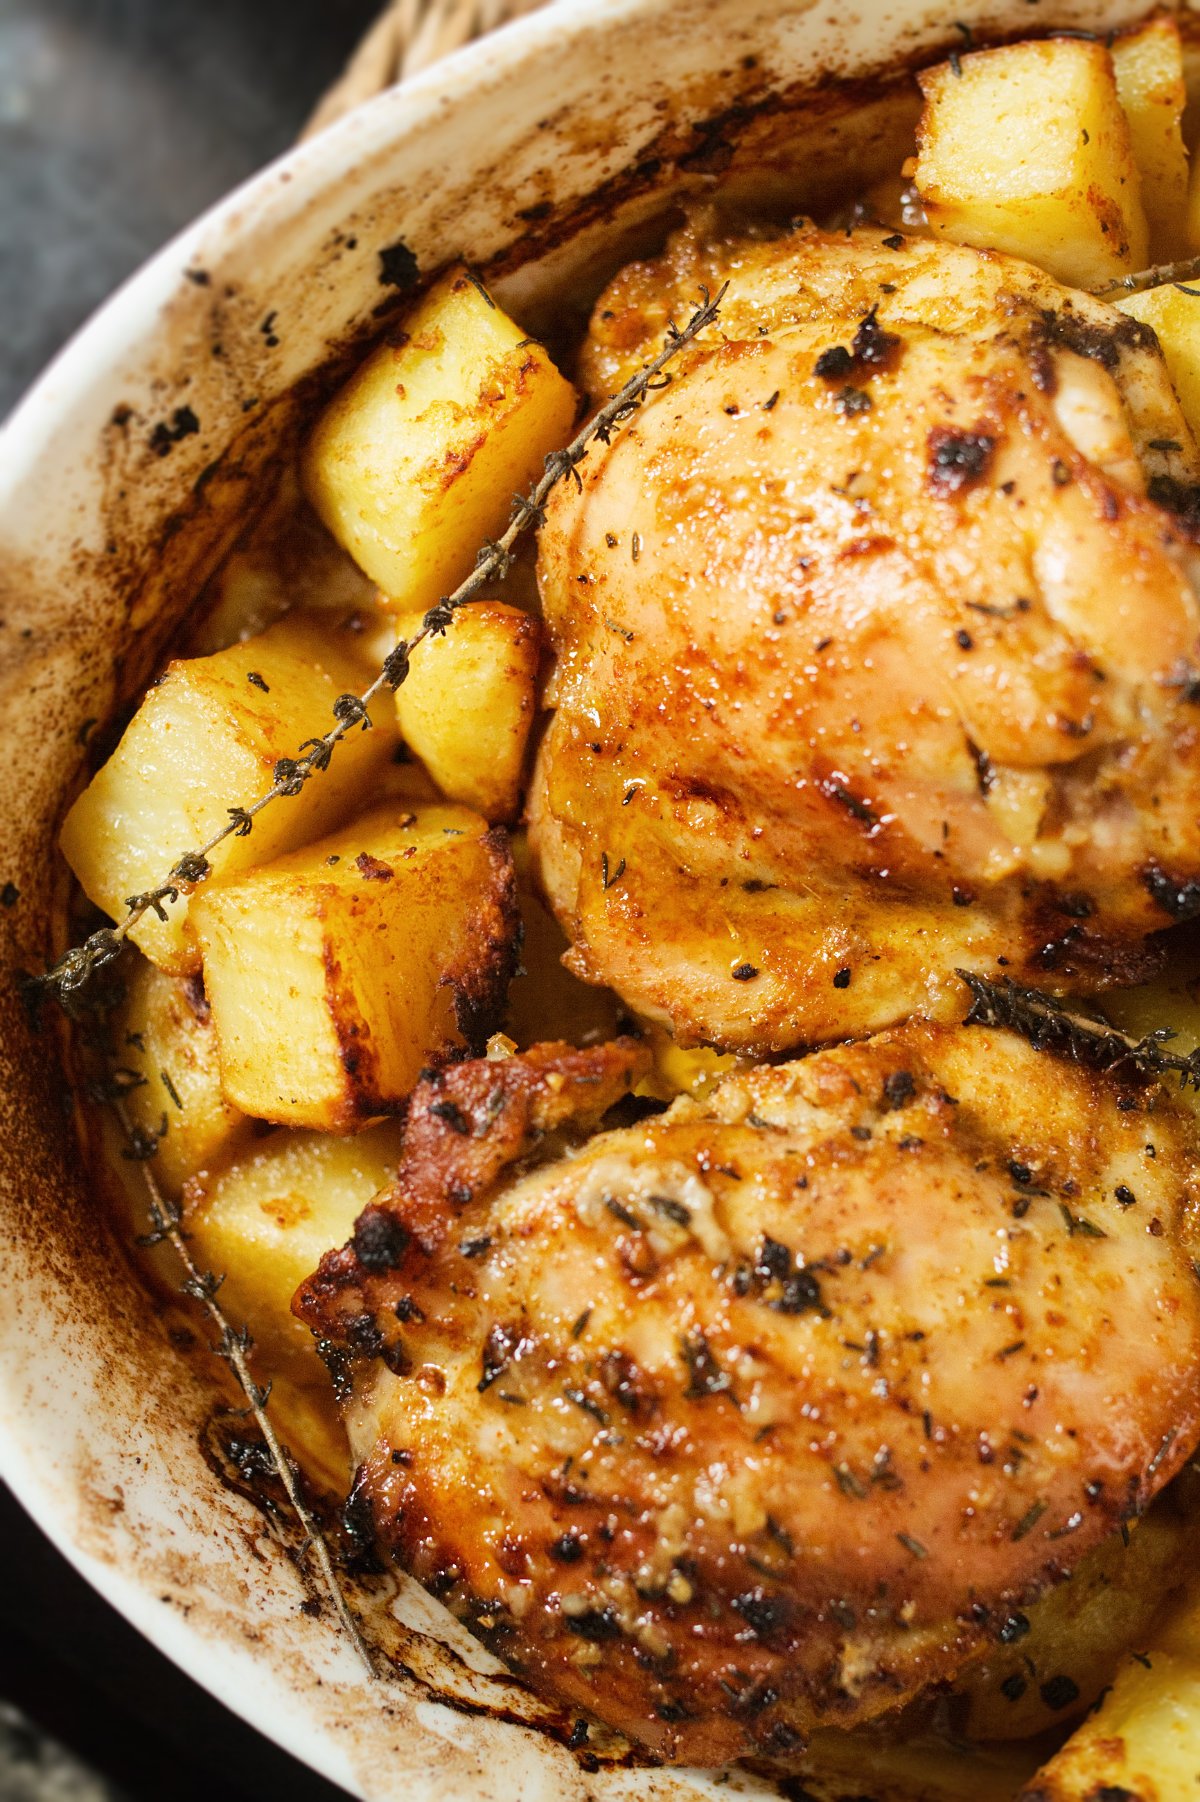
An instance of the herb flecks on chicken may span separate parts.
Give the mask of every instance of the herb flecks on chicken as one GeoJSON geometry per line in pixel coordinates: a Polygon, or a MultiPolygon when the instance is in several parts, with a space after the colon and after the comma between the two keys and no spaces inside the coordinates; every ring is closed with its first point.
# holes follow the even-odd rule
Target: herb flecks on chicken
{"type": "Polygon", "coordinates": [[[582,360],[587,386],[603,393],[641,360],[698,282],[730,284],[720,322],[679,359],[670,390],[551,502],[540,541],[539,578],[556,659],[547,730],[531,788],[532,844],[579,974],[606,983],[678,1036],[760,1055],[887,1025],[957,990],[956,966],[1066,993],[1138,977],[1148,933],[1200,910],[1200,623],[1192,526],[1158,500],[1187,500],[1200,468],[1152,332],[1114,310],[1010,258],[870,229],[832,235],[811,229],[727,240],[687,229],[656,262],[629,265],[599,300],[582,360]]]}
{"type": "Polygon", "coordinates": [[[864,1042],[731,1077],[703,1102],[594,1136],[565,1156],[562,1134],[590,1129],[636,1073],[637,1047],[543,1048],[505,1062],[459,1064],[418,1090],[399,1173],[300,1292],[296,1305],[340,1370],[360,1482],[380,1543],[476,1628],[536,1688],[600,1717],[663,1756],[711,1762],[742,1752],[787,1753],[814,1724],[863,1721],[950,1677],[1088,1553],[1138,1514],[1188,1457],[1200,1431],[1200,1283],[1196,1282],[1196,1126],[1190,1113],[1161,1090],[1057,1060],[1004,1031],[912,1024],[864,1042]]]}

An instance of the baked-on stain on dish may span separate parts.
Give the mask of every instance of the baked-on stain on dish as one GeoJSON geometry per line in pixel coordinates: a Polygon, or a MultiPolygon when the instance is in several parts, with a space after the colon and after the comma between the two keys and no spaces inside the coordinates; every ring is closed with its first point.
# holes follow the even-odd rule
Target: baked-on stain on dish
{"type": "MultiPolygon", "coordinates": [[[[430,114],[413,140],[413,101],[395,95],[257,184],[123,295],[85,344],[41,392],[38,417],[18,415],[7,437],[17,480],[4,524],[1,688],[7,717],[36,724],[9,735],[0,788],[6,823],[5,870],[20,899],[0,912],[4,965],[33,967],[63,942],[47,847],[78,778],[84,721],[107,721],[139,692],[200,582],[254,505],[258,468],[286,459],[300,427],[291,394],[327,392],[340,364],[378,328],[378,251],[410,237],[429,272],[463,251],[486,273],[528,229],[513,227],[514,208],[552,199],[562,221],[587,213],[587,192],[600,186],[598,144],[633,166],[657,134],[716,114],[745,95],[742,76],[791,95],[795,145],[781,206],[801,205],[828,118],[810,131],[801,97],[827,72],[855,102],[889,86],[878,67],[929,60],[956,40],[951,12],[917,4],[820,20],[821,47],[805,17],[709,4],[640,9],[612,31],[581,8],[513,34],[471,78],[450,77],[452,140],[430,114]],[[590,118],[576,145],[566,120],[540,133],[487,111],[500,88],[526,119],[548,118],[569,94],[590,118]],[[101,493],[104,424],[122,404],[133,408],[135,433],[101,493]],[[160,458],[148,449],[155,426],[186,404],[201,426],[160,458]],[[501,178],[523,156],[530,171],[520,194],[501,178]],[[196,484],[215,461],[228,458],[229,479],[196,484]],[[269,348],[259,326],[274,308],[280,344],[269,348]],[[186,264],[209,274],[207,286],[186,279],[186,264]],[[755,54],[760,68],[738,74],[741,57],[755,54]]],[[[201,1353],[184,1354],[147,1308],[145,1287],[98,1216],[95,1181],[67,1132],[61,1073],[51,1035],[34,1038],[10,984],[0,992],[0,1044],[7,1283],[3,1295],[5,1472],[25,1501],[125,1612],[222,1697],[333,1777],[367,1794],[429,1795],[434,1772],[445,1794],[497,1799],[551,1784],[562,1799],[618,1793],[600,1778],[584,1779],[563,1750],[485,1723],[461,1738],[395,1686],[382,1701],[324,1624],[296,1612],[307,1596],[284,1558],[248,1566],[240,1535],[257,1517],[213,1480],[195,1444],[217,1387],[201,1353]]],[[[680,185],[671,164],[613,220],[606,267],[603,220],[542,264],[524,257],[510,279],[529,318],[584,269],[606,278],[636,234],[651,249],[680,185]]],[[[894,106],[846,114],[834,161],[871,175],[892,163],[916,106],[903,92],[894,106]]],[[[695,1793],[685,1773],[653,1777],[655,1798],[695,1793]]],[[[1030,9],[1014,5],[991,20],[996,30],[1028,31],[1030,9]]],[[[1057,21],[1086,26],[1093,9],[1077,4],[1058,11],[1057,21]]],[[[719,181],[730,194],[737,163],[719,181]]]]}

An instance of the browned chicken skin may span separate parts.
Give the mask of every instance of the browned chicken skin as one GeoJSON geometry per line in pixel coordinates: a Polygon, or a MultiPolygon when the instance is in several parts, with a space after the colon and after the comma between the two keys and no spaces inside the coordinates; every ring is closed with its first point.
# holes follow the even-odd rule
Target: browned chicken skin
{"type": "Polygon", "coordinates": [[[598,303],[583,361],[593,392],[610,391],[657,346],[669,312],[685,318],[701,286],[730,282],[718,325],[676,362],[673,383],[553,497],[539,547],[539,580],[557,662],[530,801],[531,842],[577,969],[690,1041],[762,1055],[872,1029],[942,1005],[959,966],[1067,990],[1134,977],[1147,934],[1200,909],[1200,612],[1192,580],[1196,555],[1182,522],[1146,492],[1170,499],[1197,478],[1196,454],[1151,333],[1123,315],[1011,259],[877,231],[722,239],[691,228],[657,261],[623,270],[598,303]]]}
{"type": "Polygon", "coordinates": [[[351,1439],[380,1542],[478,1628],[538,1689],[601,1716],[659,1755],[710,1762],[751,1750],[786,1753],[814,1723],[858,1721],[902,1702],[1003,1637],[1009,1619],[1142,1509],[1183,1463],[1200,1433],[1195,1119],[1161,1090],[1085,1072],[1000,1031],[915,1022],[863,1043],[731,1077],[709,1097],[564,1150],[564,1132],[587,1132],[639,1073],[638,1047],[554,1048],[452,1068],[417,1091],[401,1170],[297,1296],[297,1313],[339,1351],[351,1439]]]}

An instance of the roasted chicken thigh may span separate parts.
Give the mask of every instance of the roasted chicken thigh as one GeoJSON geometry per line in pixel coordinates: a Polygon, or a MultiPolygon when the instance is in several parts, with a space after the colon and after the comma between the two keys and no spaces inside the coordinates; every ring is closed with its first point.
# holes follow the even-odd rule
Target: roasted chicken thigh
{"type": "Polygon", "coordinates": [[[539,580],[556,662],[529,807],[539,873],[571,943],[571,965],[690,1042],[766,1055],[938,1010],[959,966],[1069,991],[1134,977],[1146,935],[1200,909],[1200,623],[1192,530],[1180,510],[1198,473],[1195,448],[1149,329],[1011,258],[872,229],[724,237],[693,223],[658,260],[623,270],[598,302],[582,362],[592,392],[609,392],[655,349],[670,314],[685,318],[700,289],[730,282],[717,325],[677,360],[669,386],[553,496],[539,543],[539,580]]]}
{"type": "Polygon", "coordinates": [[[637,1046],[543,1047],[505,1061],[464,1063],[428,1080],[414,1098],[400,1172],[299,1292],[295,1310],[321,1336],[341,1381],[360,1486],[382,1545],[469,1621],[536,1688],[615,1725],[658,1755],[711,1762],[746,1751],[787,1753],[813,1725],[857,1722],[901,1703],[1005,1638],[1011,1618],[1138,1514],[1188,1457],[1200,1432],[1200,1300],[1195,1117],[1159,1088],[1067,1065],[1000,1030],[914,1022],[865,1042],[729,1077],[704,1104],[691,1100],[568,1149],[563,1134],[592,1127],[639,1070],[637,1046]]]}

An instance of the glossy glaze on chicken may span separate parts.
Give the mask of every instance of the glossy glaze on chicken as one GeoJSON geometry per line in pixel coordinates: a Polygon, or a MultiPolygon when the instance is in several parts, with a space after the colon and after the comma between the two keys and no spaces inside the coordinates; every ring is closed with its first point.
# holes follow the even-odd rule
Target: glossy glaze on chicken
{"type": "Polygon", "coordinates": [[[711,1096],[563,1151],[563,1130],[585,1133],[638,1071],[637,1047],[561,1048],[450,1069],[417,1091],[399,1173],[301,1292],[297,1311],[337,1354],[360,1481],[381,1543],[481,1631],[535,1685],[617,1726],[658,1754],[709,1762],[750,1750],[787,1753],[815,1723],[861,1721],[950,1676],[1152,1497],[1188,1457],[1200,1429],[1196,1133],[1192,1115],[1161,1092],[1063,1065],[1005,1032],[914,1023],[866,1042],[730,1078],[711,1096]]]}
{"type": "Polygon", "coordinates": [[[662,258],[624,269],[598,301],[582,361],[587,386],[607,393],[642,361],[700,285],[730,284],[718,326],[680,360],[668,389],[554,496],[540,541],[539,582],[556,661],[529,807],[541,877],[572,944],[572,967],[692,1042],[763,1055],[870,1029],[941,1006],[957,966],[1077,991],[1135,977],[1145,936],[1200,907],[1197,557],[1188,531],[1163,504],[1197,476],[1196,453],[1152,332],[1015,259],[875,229],[724,237],[698,222],[679,235],[662,258]]]}

